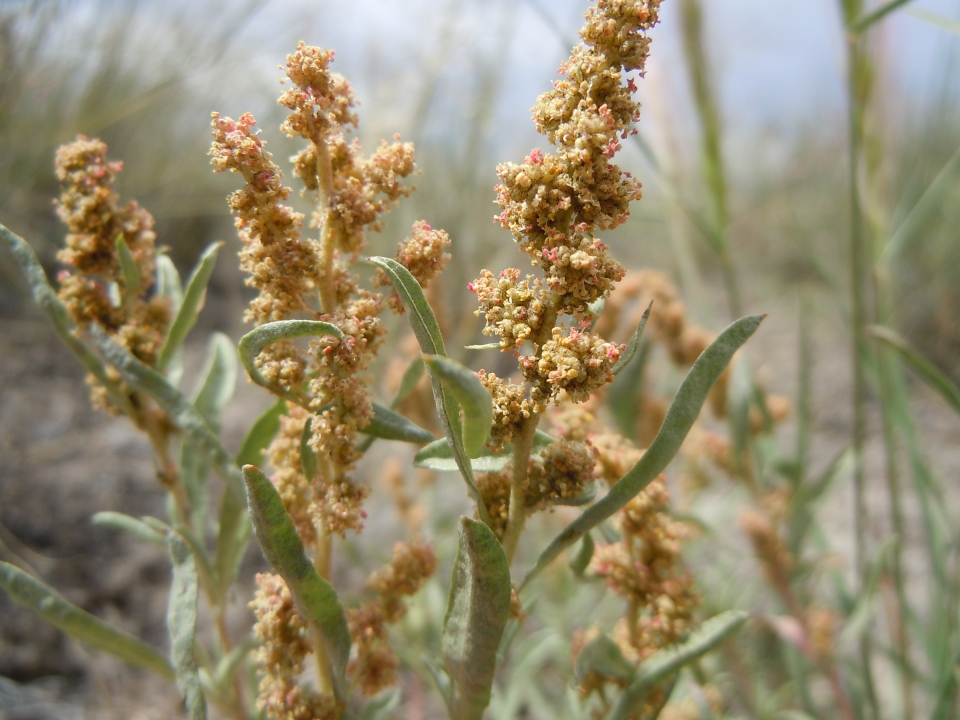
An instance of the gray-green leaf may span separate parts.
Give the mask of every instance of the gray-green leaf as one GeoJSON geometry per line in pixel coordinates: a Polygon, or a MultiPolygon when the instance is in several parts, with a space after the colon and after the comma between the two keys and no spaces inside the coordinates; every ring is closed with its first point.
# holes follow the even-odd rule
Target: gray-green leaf
{"type": "Polygon", "coordinates": [[[94,514],[90,521],[96,525],[115,528],[129,533],[158,547],[163,547],[166,543],[163,534],[142,521],[138,519],[122,513],[110,511],[105,511],[94,514]]]}
{"type": "Polygon", "coordinates": [[[570,562],[570,566],[575,576],[582,577],[588,566],[592,558],[595,546],[591,533],[586,533],[583,537],[579,551],[570,562]]]}
{"type": "MultiPolygon", "coordinates": [[[[413,466],[439,471],[454,472],[459,470],[448,440],[444,438],[430,443],[422,448],[414,457],[413,466]]],[[[469,461],[474,472],[500,472],[512,462],[513,452],[512,446],[506,446],[495,453],[485,448],[477,457],[469,461]]],[[[541,452],[550,444],[556,440],[544,431],[536,430],[532,453],[535,455],[541,452]]]]}
{"type": "Polygon", "coordinates": [[[523,582],[523,587],[565,549],[577,541],[589,530],[601,523],[623,507],[664,470],[676,454],[698,415],[711,389],[734,354],[758,328],[764,316],[749,316],[736,321],[723,331],[700,356],[683,382],[657,436],[638,463],[612,487],[606,496],[586,510],[583,514],[560,533],[543,552],[535,565],[523,582]]]}
{"type": "Polygon", "coordinates": [[[125,305],[129,306],[136,298],[139,293],[141,282],[140,272],[135,260],[121,233],[116,240],[116,247],[123,279],[123,300],[125,305]]]}
{"type": "Polygon", "coordinates": [[[596,673],[603,676],[614,677],[622,680],[629,681],[635,673],[635,668],[623,655],[619,647],[608,635],[602,633],[585,645],[577,656],[574,667],[574,674],[577,684],[582,685],[589,673],[596,673]]]}
{"type": "Polygon", "coordinates": [[[425,366],[422,357],[416,357],[410,364],[404,374],[396,394],[391,403],[391,409],[397,409],[409,396],[413,391],[423,375],[425,371],[425,366]]]}
{"type": "Polygon", "coordinates": [[[685,642],[659,650],[639,666],[634,677],[625,690],[614,709],[609,720],[626,720],[637,707],[642,704],[653,690],[665,680],[684,666],[708,652],[718,645],[741,626],[749,617],[748,613],[742,611],[730,610],[713,617],[702,624],[685,642]]]}
{"type": "Polygon", "coordinates": [[[960,413],[960,389],[942,372],[915,349],[907,340],[890,328],[879,326],[870,326],[866,330],[872,335],[897,351],[900,356],[920,377],[928,386],[941,396],[954,411],[960,413]]]}
{"type": "Polygon", "coordinates": [[[274,404],[267,408],[249,429],[237,454],[236,463],[239,467],[248,464],[258,466],[263,465],[263,453],[265,449],[272,441],[280,427],[280,417],[286,413],[287,406],[285,400],[279,398],[274,404]]]}
{"type": "Polygon", "coordinates": [[[299,612],[310,628],[313,641],[321,643],[330,662],[335,694],[343,701],[346,691],[346,668],[350,653],[351,639],[343,609],[331,584],[320,576],[304,553],[302,543],[277,491],[270,481],[257,468],[248,465],[243,468],[251,517],[257,539],[269,564],[286,582],[299,612]]]}
{"type": "Polygon", "coordinates": [[[312,424],[313,418],[309,417],[305,423],[301,434],[299,447],[301,462],[301,470],[305,478],[309,481],[315,480],[319,473],[319,462],[316,453],[309,443],[313,435],[312,430],[312,424]]]}
{"type": "Polygon", "coordinates": [[[173,668],[161,654],[145,643],[132,635],[112,626],[70,603],[51,588],[11,564],[0,561],[0,586],[15,602],[37,614],[75,639],[96,649],[105,652],[131,664],[147,669],[171,680],[175,677],[173,668]]]}
{"type": "Polygon", "coordinates": [[[419,444],[432,442],[435,438],[433,434],[397,412],[378,404],[374,403],[373,408],[374,413],[369,423],[358,431],[376,438],[419,444]]]}
{"type": "Polygon", "coordinates": [[[461,424],[465,451],[470,458],[476,457],[481,453],[490,434],[493,419],[492,400],[490,393],[476,374],[458,362],[442,356],[424,354],[423,358],[431,374],[437,376],[445,387],[452,393],[462,410],[461,424]]]}
{"type": "Polygon", "coordinates": [[[156,257],[157,277],[157,292],[160,297],[169,298],[171,305],[171,312],[176,313],[179,309],[183,300],[183,290],[179,273],[169,256],[165,254],[161,254],[156,257]]]}
{"type": "Polygon", "coordinates": [[[105,358],[118,370],[127,382],[141,392],[153,398],[188,439],[205,455],[207,460],[227,484],[229,490],[243,498],[242,478],[233,460],[223,447],[218,438],[194,406],[178,389],[174,387],[157,371],[144,364],[110,337],[98,326],[92,325],[91,335],[105,358]]]}
{"type": "Polygon", "coordinates": [[[221,413],[234,394],[237,374],[236,354],[232,341],[223,333],[215,332],[210,339],[206,362],[193,404],[212,430],[219,431],[221,424],[221,413]]]}
{"type": "Polygon", "coordinates": [[[339,328],[327,322],[306,320],[287,320],[268,323],[260,326],[241,338],[238,347],[240,359],[250,378],[256,383],[292,401],[299,403],[297,396],[284,388],[269,381],[260,371],[255,362],[257,355],[268,346],[280,341],[310,336],[315,337],[334,336],[343,341],[344,337],[339,328]]]}
{"type": "Polygon", "coordinates": [[[489,702],[499,643],[509,616],[511,600],[511,588],[509,567],[504,550],[491,530],[482,523],[461,516],[459,527],[459,545],[454,567],[450,593],[441,638],[441,648],[447,674],[451,680],[450,699],[451,720],[480,720],[489,702]]]}
{"type": "Polygon", "coordinates": [[[171,641],[171,657],[176,673],[177,684],[184,699],[190,720],[206,720],[206,704],[199,677],[193,648],[194,644],[197,615],[198,577],[193,555],[186,541],[176,533],[170,532],[166,538],[173,565],[173,576],[168,604],[167,623],[171,641]]]}
{"type": "Polygon", "coordinates": [[[207,286],[215,265],[218,252],[224,243],[218,241],[205,249],[188,281],[180,306],[169,328],[157,362],[157,370],[163,371],[183,343],[187,335],[195,324],[204,304],[207,286]]]}

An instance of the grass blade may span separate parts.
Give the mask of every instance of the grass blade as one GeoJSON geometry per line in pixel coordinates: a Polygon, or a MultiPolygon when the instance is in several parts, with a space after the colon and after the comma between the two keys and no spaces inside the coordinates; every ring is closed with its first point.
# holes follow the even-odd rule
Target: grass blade
{"type": "Polygon", "coordinates": [[[851,25],[850,30],[855,33],[862,33],[870,27],[881,20],[887,15],[910,2],[912,0],[889,0],[885,4],[855,20],[851,25]]]}
{"type": "Polygon", "coordinates": [[[107,361],[114,365],[128,383],[141,392],[153,398],[167,414],[172,422],[184,433],[185,437],[201,451],[214,469],[227,484],[229,490],[243,498],[242,479],[234,461],[223,447],[216,435],[190,401],[177,389],[170,384],[162,374],[144,364],[116,342],[98,326],[91,326],[91,335],[107,361]]]}
{"type": "Polygon", "coordinates": [[[493,533],[485,524],[461,517],[459,525],[459,545],[454,567],[448,604],[441,637],[441,648],[446,670],[451,682],[450,702],[451,720],[480,720],[490,700],[498,647],[509,616],[511,596],[510,572],[505,552],[493,533]]]}
{"type": "Polygon", "coordinates": [[[166,541],[163,534],[138,519],[122,513],[110,511],[103,511],[92,515],[91,522],[95,525],[114,528],[124,531],[140,539],[159,547],[166,546],[166,541]]]}
{"type": "Polygon", "coordinates": [[[310,336],[315,337],[334,336],[342,340],[344,339],[342,332],[336,326],[326,322],[306,320],[288,320],[268,323],[260,326],[241,338],[238,347],[240,359],[251,380],[275,393],[300,404],[302,401],[293,393],[269,381],[256,366],[255,360],[261,351],[270,345],[280,341],[310,336]]]}
{"type": "Polygon", "coordinates": [[[138,638],[112,626],[70,603],[50,587],[10,564],[0,561],[0,585],[15,602],[37,614],[56,627],[86,645],[114,656],[126,662],[152,671],[170,680],[174,680],[174,671],[167,660],[158,652],[138,638]]]}
{"type": "Polygon", "coordinates": [[[960,389],[943,373],[925,358],[901,336],[892,329],[879,326],[870,326],[866,329],[871,335],[896,350],[899,354],[930,388],[940,395],[955,412],[960,413],[960,389]]]}
{"type": "Polygon", "coordinates": [[[611,369],[612,373],[616,375],[628,365],[637,353],[643,333],[651,312],[653,301],[651,301],[642,316],[637,328],[627,344],[626,349],[611,369]]]}
{"type": "Polygon", "coordinates": [[[194,646],[197,616],[198,578],[193,555],[186,541],[176,533],[170,533],[166,538],[173,565],[173,575],[167,613],[167,625],[171,641],[171,657],[175,669],[177,685],[185,700],[188,717],[192,720],[206,720],[206,703],[200,683],[196,661],[194,657],[194,646]]]}
{"type": "Polygon", "coordinates": [[[283,577],[291,592],[299,612],[310,628],[313,639],[321,643],[331,664],[335,693],[343,701],[346,691],[346,668],[350,653],[351,639],[343,609],[331,584],[320,576],[304,553],[302,543],[275,487],[257,468],[248,465],[243,468],[250,513],[258,542],[272,568],[283,577]]]}
{"type": "Polygon", "coordinates": [[[126,415],[133,416],[134,411],[129,399],[107,375],[102,363],[73,332],[73,327],[66,309],[49,283],[45,273],[35,253],[28,243],[0,223],[0,240],[5,243],[13,255],[30,287],[35,302],[41,307],[58,336],[83,365],[106,389],[112,403],[126,415]]]}
{"type": "Polygon", "coordinates": [[[157,361],[157,369],[162,372],[182,345],[187,335],[194,325],[204,304],[207,286],[215,265],[218,253],[224,243],[218,242],[212,244],[204,251],[188,281],[181,304],[169,328],[157,361]]]}
{"type": "Polygon", "coordinates": [[[723,331],[699,357],[683,382],[657,436],[638,463],[611,488],[607,495],[588,509],[557,536],[543,552],[534,567],[524,580],[521,589],[566,548],[579,540],[588,531],[610,517],[624,506],[664,470],[676,454],[697,417],[708,394],[734,354],[758,328],[764,316],[749,316],[736,321],[723,331]]]}
{"type": "Polygon", "coordinates": [[[713,617],[705,622],[683,643],[660,650],[640,665],[633,680],[628,685],[613,711],[610,720],[626,720],[635,709],[646,700],[650,692],[670,676],[686,665],[714,648],[746,622],[749,616],[746,612],[731,610],[713,617]]]}
{"type": "MultiPolygon", "coordinates": [[[[393,259],[381,257],[370,257],[369,261],[383,270],[392,284],[408,314],[410,323],[424,355],[446,355],[441,332],[434,313],[427,300],[420,285],[407,269],[393,259]]],[[[459,409],[455,398],[442,384],[439,378],[430,372],[431,384],[438,413],[446,435],[450,443],[455,461],[476,505],[480,517],[483,522],[489,524],[489,518],[485,504],[475,482],[470,461],[463,446],[459,417],[459,409]]]]}
{"type": "Polygon", "coordinates": [[[463,444],[468,457],[473,458],[480,454],[489,437],[493,420],[492,400],[489,390],[485,387],[476,374],[458,362],[442,356],[432,355],[425,355],[423,359],[431,374],[437,376],[446,388],[452,393],[462,410],[461,424],[463,435],[463,444]]]}

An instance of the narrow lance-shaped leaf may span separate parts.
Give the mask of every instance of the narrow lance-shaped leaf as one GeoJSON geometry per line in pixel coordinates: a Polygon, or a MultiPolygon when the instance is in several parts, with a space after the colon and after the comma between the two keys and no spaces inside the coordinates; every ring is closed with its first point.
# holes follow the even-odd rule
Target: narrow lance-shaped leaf
{"type": "Polygon", "coordinates": [[[326,322],[306,320],[288,320],[268,323],[260,326],[241,338],[238,347],[240,359],[250,378],[256,383],[299,404],[300,400],[297,396],[280,386],[269,381],[260,371],[256,364],[255,360],[261,351],[270,345],[280,341],[310,336],[315,337],[333,336],[343,340],[343,333],[336,326],[326,322]]]}
{"type": "Polygon", "coordinates": [[[167,624],[171,642],[171,659],[175,668],[177,685],[184,698],[188,716],[192,720],[206,720],[206,703],[201,686],[194,654],[194,648],[197,614],[198,582],[197,572],[192,553],[186,541],[176,533],[172,532],[167,535],[168,548],[173,564],[173,576],[167,610],[167,624]]]}
{"type": "Polygon", "coordinates": [[[27,281],[34,299],[44,312],[57,334],[69,349],[106,390],[112,403],[128,416],[133,416],[133,409],[129,399],[108,376],[102,363],[73,332],[73,327],[66,309],[49,283],[45,273],[35,253],[28,243],[0,223],[0,238],[9,248],[27,281]]]}
{"type": "Polygon", "coordinates": [[[610,370],[615,376],[632,361],[638,350],[643,333],[651,312],[653,301],[651,301],[642,316],[637,328],[628,342],[626,349],[610,370]]]}
{"type": "Polygon", "coordinates": [[[123,299],[125,304],[129,306],[136,298],[139,293],[141,282],[140,272],[135,260],[121,233],[116,240],[116,247],[122,274],[124,287],[123,290],[123,299]]]}
{"type": "MultiPolygon", "coordinates": [[[[422,448],[414,457],[413,463],[415,467],[420,467],[443,472],[457,472],[459,468],[448,440],[444,438],[430,443],[422,448]]],[[[513,454],[512,444],[496,452],[492,452],[485,448],[479,456],[469,461],[474,472],[500,472],[512,462],[513,454]]],[[[537,430],[534,441],[532,451],[535,456],[556,440],[544,431],[537,430]]]]}
{"type": "Polygon", "coordinates": [[[748,613],[731,609],[706,621],[685,642],[660,650],[640,665],[633,679],[623,693],[613,711],[610,720],[626,720],[663,681],[689,663],[710,651],[743,625],[749,617],[748,613]]]}
{"type": "Polygon", "coordinates": [[[306,621],[315,640],[322,643],[331,666],[335,692],[340,700],[344,700],[346,689],[345,674],[350,652],[351,640],[343,609],[331,584],[320,576],[304,553],[302,543],[277,491],[270,482],[257,468],[248,465],[242,469],[246,483],[250,513],[257,539],[269,564],[286,582],[300,614],[306,621]]]}
{"type": "Polygon", "coordinates": [[[227,484],[230,491],[243,496],[242,479],[233,461],[216,436],[190,401],[157,371],[144,364],[97,326],[91,326],[91,335],[105,357],[121,374],[127,382],[141,392],[153,398],[190,442],[204,453],[208,462],[227,484]]]}
{"type": "Polygon", "coordinates": [[[211,245],[204,251],[188,281],[180,306],[169,328],[157,361],[157,369],[162,372],[182,345],[187,335],[196,322],[205,300],[207,285],[214,269],[218,253],[224,243],[218,242],[211,245]]]}
{"type": "Polygon", "coordinates": [[[397,412],[378,404],[373,403],[373,416],[368,424],[358,431],[377,438],[419,444],[435,441],[433,434],[397,412]]]}
{"type": "Polygon", "coordinates": [[[161,547],[167,544],[163,534],[141,520],[122,513],[110,511],[103,511],[92,515],[91,522],[95,525],[120,529],[156,546],[161,547]]]}
{"type": "Polygon", "coordinates": [[[251,531],[251,525],[246,506],[233,492],[226,492],[222,494],[218,520],[218,529],[213,571],[216,581],[217,591],[220,598],[224,598],[238,575],[241,563],[247,547],[251,531]]]}
{"type": "Polygon", "coordinates": [[[170,680],[174,680],[174,671],[169,663],[161,654],[145,643],[132,635],[112,626],[70,603],[51,588],[11,564],[0,561],[0,586],[15,602],[40,616],[75,639],[95,649],[105,652],[131,664],[150,670],[170,680]]]}
{"type": "Polygon", "coordinates": [[[248,464],[258,466],[263,464],[263,453],[265,449],[272,441],[280,427],[280,417],[286,413],[286,403],[283,399],[279,399],[265,410],[250,428],[245,437],[237,454],[236,463],[239,467],[248,464]]]}
{"type": "Polygon", "coordinates": [[[172,313],[177,313],[183,300],[183,291],[180,276],[173,262],[167,254],[160,254],[156,257],[157,277],[157,292],[160,297],[164,297],[170,300],[172,313]]]}
{"type": "Polygon", "coordinates": [[[480,720],[489,702],[499,643],[509,617],[511,598],[511,587],[509,565],[503,548],[491,530],[485,524],[461,517],[459,525],[459,545],[453,571],[450,594],[441,637],[441,648],[446,670],[451,682],[449,705],[452,720],[480,720]]]}
{"type": "Polygon", "coordinates": [[[889,328],[878,326],[871,326],[866,329],[872,335],[897,351],[900,356],[921,378],[924,382],[942,397],[955,412],[960,413],[960,389],[943,373],[923,356],[899,334],[889,328]]]}
{"type": "Polygon", "coordinates": [[[396,410],[409,396],[413,391],[423,375],[425,371],[425,366],[422,357],[417,356],[410,364],[402,377],[400,385],[391,403],[390,409],[396,410]]]}
{"type": "Polygon", "coordinates": [[[607,495],[588,509],[557,536],[543,552],[535,565],[523,582],[523,587],[565,549],[577,541],[588,531],[601,523],[623,507],[663,471],[674,457],[696,419],[707,396],[734,354],[758,328],[764,316],[749,316],[736,321],[723,331],[700,356],[683,382],[657,436],[638,463],[611,488],[607,495]]]}
{"type": "MultiPolygon", "coordinates": [[[[392,284],[408,314],[410,323],[424,355],[446,355],[441,332],[435,316],[419,284],[406,268],[394,260],[382,257],[370,257],[369,261],[383,270],[392,284]]],[[[438,413],[446,435],[451,444],[455,461],[476,505],[482,522],[489,524],[489,517],[485,503],[476,485],[470,463],[463,445],[460,427],[458,404],[453,396],[434,374],[430,372],[430,380],[438,413]]]]}
{"type": "Polygon", "coordinates": [[[592,558],[596,546],[590,533],[586,533],[583,537],[579,551],[570,562],[570,566],[575,576],[582,577],[588,566],[592,558]]]}
{"type": "Polygon", "coordinates": [[[423,359],[431,373],[437,376],[458,402],[463,412],[461,423],[463,435],[464,448],[468,456],[472,458],[479,455],[489,437],[493,420],[492,399],[489,391],[475,373],[459,363],[446,357],[434,355],[424,355],[423,359]]]}

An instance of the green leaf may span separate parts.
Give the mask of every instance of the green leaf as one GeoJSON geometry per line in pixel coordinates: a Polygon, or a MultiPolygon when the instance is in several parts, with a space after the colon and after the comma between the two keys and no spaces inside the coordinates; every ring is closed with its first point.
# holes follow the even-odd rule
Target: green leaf
{"type": "Polygon", "coordinates": [[[126,415],[132,417],[135,412],[129,399],[108,376],[102,363],[73,332],[73,327],[66,309],[49,283],[45,273],[35,253],[28,243],[0,223],[0,238],[7,246],[13,255],[30,287],[35,302],[41,307],[58,336],[83,365],[106,389],[112,403],[126,415]]]}
{"type": "Polygon", "coordinates": [[[309,626],[313,640],[322,643],[331,665],[335,693],[341,701],[346,697],[346,669],[350,654],[351,638],[342,607],[331,584],[320,576],[304,553],[302,543],[277,491],[270,481],[255,467],[247,465],[242,469],[247,488],[249,509],[257,539],[269,564],[286,581],[299,612],[309,626]]]}
{"type": "Polygon", "coordinates": [[[252,381],[300,405],[301,401],[295,394],[276,384],[270,382],[260,371],[255,362],[256,358],[263,349],[276,342],[308,336],[315,337],[333,336],[343,340],[345,335],[336,326],[326,322],[307,320],[288,320],[268,323],[260,326],[241,338],[238,347],[240,360],[252,381]]]}
{"type": "Polygon", "coordinates": [[[736,321],[723,331],[699,357],[683,382],[657,436],[638,463],[611,488],[607,495],[588,509],[556,537],[544,551],[521,585],[521,589],[561,552],[623,507],[663,471],[674,457],[699,414],[700,410],[710,391],[734,354],[758,328],[764,316],[749,316],[736,321]]]}
{"type": "Polygon", "coordinates": [[[391,409],[395,410],[406,400],[413,391],[423,375],[425,371],[425,366],[422,357],[417,357],[410,364],[404,374],[399,387],[394,398],[391,403],[391,409]]]}
{"type": "Polygon", "coordinates": [[[234,394],[237,374],[236,354],[232,341],[223,333],[215,332],[210,339],[206,364],[201,376],[202,378],[194,399],[194,405],[212,430],[219,431],[221,426],[221,413],[234,394]]]}
{"type": "Polygon", "coordinates": [[[570,562],[570,566],[575,576],[582,577],[588,566],[592,558],[595,548],[595,544],[590,533],[586,533],[582,538],[580,549],[570,562]]]}
{"type": "MultiPolygon", "coordinates": [[[[459,468],[453,454],[449,441],[444,438],[430,443],[422,448],[414,457],[413,466],[444,472],[457,472],[459,468]]],[[[493,452],[485,448],[479,456],[470,460],[471,467],[474,472],[500,472],[512,462],[513,452],[512,446],[506,446],[501,450],[493,452]]],[[[532,450],[533,455],[539,454],[550,444],[555,441],[553,437],[537,429],[532,450]]]]}
{"type": "Polygon", "coordinates": [[[161,547],[166,546],[166,541],[163,535],[147,524],[140,520],[122,513],[110,511],[103,511],[92,515],[91,522],[96,525],[119,529],[129,533],[156,546],[161,547]]]}
{"type": "Polygon", "coordinates": [[[441,648],[446,670],[451,682],[451,720],[480,720],[490,700],[498,646],[509,616],[511,600],[510,572],[505,552],[493,533],[485,524],[461,517],[459,524],[459,544],[454,566],[450,592],[441,638],[441,648]]]}
{"type": "Polygon", "coordinates": [[[851,25],[850,30],[855,33],[862,33],[887,15],[910,2],[912,0],[890,0],[876,9],[856,19],[851,25]]]}
{"type": "Polygon", "coordinates": [[[218,662],[212,677],[216,686],[222,690],[225,696],[229,696],[229,687],[233,682],[242,666],[243,661],[259,643],[251,634],[237,645],[218,662]]]}
{"type": "Polygon", "coordinates": [[[374,414],[369,423],[365,426],[359,429],[361,433],[382,439],[418,444],[431,442],[435,440],[433,434],[396,412],[379,404],[373,403],[374,414]]]}
{"type": "Polygon", "coordinates": [[[152,671],[167,679],[174,680],[174,670],[166,659],[158,652],[138,638],[112,626],[70,603],[51,588],[11,564],[0,561],[0,586],[15,602],[37,614],[75,639],[93,648],[110,654],[126,662],[152,671]]]}
{"type": "Polygon", "coordinates": [[[713,649],[734,632],[748,619],[749,614],[741,611],[731,610],[713,617],[702,624],[685,642],[659,650],[639,666],[633,679],[627,687],[614,708],[609,720],[626,720],[648,697],[663,681],[689,663],[713,649]]]}
{"type": "MultiPolygon", "coordinates": [[[[424,355],[445,355],[443,340],[437,320],[419,284],[407,269],[394,260],[382,257],[370,257],[369,261],[383,270],[392,284],[408,314],[410,323],[424,355]]],[[[445,388],[438,377],[430,372],[430,379],[438,414],[453,451],[455,461],[476,505],[480,517],[483,522],[489,524],[489,518],[485,503],[476,485],[470,461],[464,448],[460,427],[458,404],[450,391],[445,388]]]]}
{"type": "Polygon", "coordinates": [[[439,378],[441,382],[452,394],[462,410],[461,424],[463,435],[463,444],[468,457],[477,457],[481,452],[489,437],[493,420],[492,398],[489,391],[475,373],[460,363],[443,356],[424,354],[423,358],[431,374],[439,378]]]}
{"type": "Polygon", "coordinates": [[[594,482],[585,488],[581,495],[570,498],[561,498],[555,499],[549,504],[560,506],[578,507],[588,504],[593,501],[596,497],[598,489],[598,483],[594,482]]]}
{"type": "Polygon", "coordinates": [[[157,292],[160,297],[169,298],[171,305],[171,312],[176,313],[179,309],[183,300],[183,290],[180,275],[171,259],[165,254],[159,254],[156,259],[157,273],[157,292]]]}
{"type": "Polygon", "coordinates": [[[955,412],[960,413],[960,389],[943,373],[925,358],[901,336],[892,329],[878,326],[867,326],[867,331],[873,336],[894,349],[931,389],[941,396],[955,412]]]}
{"type": "Polygon", "coordinates": [[[306,422],[302,431],[299,446],[301,462],[301,469],[304,476],[310,481],[314,480],[320,473],[319,462],[316,453],[310,445],[309,442],[312,437],[312,424],[313,418],[309,417],[306,422]]]}
{"type": "Polygon", "coordinates": [[[157,362],[157,369],[162,372],[182,345],[187,335],[194,325],[204,304],[207,286],[215,265],[218,252],[224,243],[218,242],[212,244],[204,251],[188,281],[181,304],[169,328],[157,362]]]}
{"type": "Polygon", "coordinates": [[[590,673],[617,678],[628,682],[634,675],[636,669],[623,655],[619,647],[608,635],[601,633],[582,648],[575,661],[574,674],[577,684],[581,686],[590,673]]]}
{"type": "Polygon", "coordinates": [[[236,463],[240,467],[248,464],[258,466],[263,465],[263,452],[272,441],[280,427],[280,417],[285,414],[287,409],[286,402],[282,399],[278,399],[275,403],[266,409],[250,428],[245,437],[237,454],[236,463]]]}
{"type": "Polygon", "coordinates": [[[167,414],[170,419],[199,450],[205,455],[206,459],[227,484],[229,490],[243,498],[242,480],[238,470],[230,456],[194,406],[179,390],[174,387],[157,371],[145,365],[115,341],[98,326],[91,326],[91,335],[106,359],[118,370],[127,382],[141,392],[153,398],[167,414]]]}
{"type": "Polygon", "coordinates": [[[464,346],[465,349],[470,350],[486,350],[501,349],[501,346],[499,342],[483,343],[485,344],[468,345],[464,346]]]}
{"type": "Polygon", "coordinates": [[[193,555],[187,542],[176,533],[172,532],[166,537],[173,566],[173,576],[167,610],[167,625],[171,641],[171,659],[175,668],[177,684],[184,699],[190,720],[206,720],[206,704],[199,677],[193,650],[194,646],[197,615],[198,577],[193,555]]]}
{"type": "Polygon", "coordinates": [[[425,655],[422,659],[425,667],[433,680],[437,689],[444,701],[448,712],[448,716],[452,718],[454,711],[451,702],[451,682],[445,670],[434,660],[425,655]]]}
{"type": "Polygon", "coordinates": [[[139,294],[141,282],[141,276],[135,260],[122,234],[116,238],[116,247],[123,280],[123,297],[124,303],[128,308],[139,294]]]}
{"type": "Polygon", "coordinates": [[[651,312],[653,302],[651,301],[642,316],[637,328],[628,342],[626,349],[611,369],[612,373],[616,375],[628,365],[637,353],[643,333],[651,312]]]}

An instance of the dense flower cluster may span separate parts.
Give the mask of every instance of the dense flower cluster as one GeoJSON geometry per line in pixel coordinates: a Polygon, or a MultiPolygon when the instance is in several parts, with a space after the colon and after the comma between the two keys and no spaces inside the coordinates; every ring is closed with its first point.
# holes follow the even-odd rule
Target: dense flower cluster
{"type": "Polygon", "coordinates": [[[429,545],[398,543],[394,546],[393,556],[389,564],[372,574],[366,584],[367,590],[375,593],[375,599],[366,602],[358,609],[348,610],[347,615],[352,637],[357,649],[356,657],[351,661],[349,671],[365,696],[373,695],[395,683],[398,662],[388,642],[387,626],[398,622],[406,613],[406,606],[402,599],[416,593],[436,570],[437,562],[433,549],[429,545]]]}
{"type": "Polygon", "coordinates": [[[524,490],[526,506],[543,509],[555,503],[574,500],[584,495],[595,479],[596,450],[588,443],[568,440],[564,438],[550,444],[539,459],[531,460],[524,490]]]}
{"type": "Polygon", "coordinates": [[[480,278],[468,285],[468,289],[476,294],[480,309],[475,313],[485,317],[486,325],[483,331],[485,335],[499,335],[501,349],[519,348],[539,330],[546,314],[547,294],[538,278],[528,275],[524,280],[520,280],[520,270],[513,268],[504,269],[496,278],[489,270],[483,270],[480,278]]]}
{"type": "MultiPolygon", "coordinates": [[[[65,247],[57,257],[70,268],[59,275],[59,295],[74,323],[82,328],[95,321],[139,359],[153,366],[163,342],[170,317],[169,300],[149,294],[154,283],[156,260],[154,218],[133,200],[123,206],[113,185],[123,163],[108,161],[106,143],[80,135],[75,141],[59,147],[56,154],[56,173],[63,186],[57,209],[58,215],[68,229],[65,247]],[[125,243],[137,267],[137,287],[129,287],[122,271],[117,245],[120,238],[125,243]]],[[[92,378],[88,379],[95,405],[109,407],[104,391],[92,378]]],[[[119,383],[119,375],[111,368],[107,372],[119,383]]]]}
{"type": "MultiPolygon", "coordinates": [[[[452,256],[444,251],[451,243],[449,236],[444,230],[435,230],[426,221],[418,221],[413,224],[410,236],[399,244],[395,260],[405,267],[424,289],[443,271],[452,256]]],[[[405,310],[395,290],[389,296],[388,303],[395,312],[402,314],[405,310]]],[[[379,270],[374,282],[378,285],[390,285],[384,272],[379,270]]]]}
{"type": "Polygon", "coordinates": [[[525,388],[521,385],[509,383],[500,378],[495,374],[480,370],[479,376],[484,385],[491,392],[493,411],[493,420],[490,439],[487,444],[496,451],[512,443],[515,435],[520,432],[523,423],[535,410],[531,401],[525,397],[525,388]]]}
{"type": "Polygon", "coordinates": [[[548,398],[556,402],[564,392],[572,402],[581,402],[589,398],[590,394],[613,380],[612,367],[619,358],[624,346],[607,342],[598,336],[572,328],[565,333],[559,326],[552,329],[552,338],[543,344],[539,356],[525,356],[521,358],[521,366],[525,379],[531,383],[533,400],[542,405],[548,398]]]}
{"type": "Polygon", "coordinates": [[[289,589],[281,577],[277,575],[264,573],[256,575],[257,592],[250,606],[256,618],[253,635],[262,643],[254,652],[254,658],[262,675],[257,704],[259,710],[274,720],[334,720],[338,715],[334,700],[329,696],[312,692],[298,681],[304,670],[304,663],[311,650],[306,624],[297,611],[289,589]]]}

